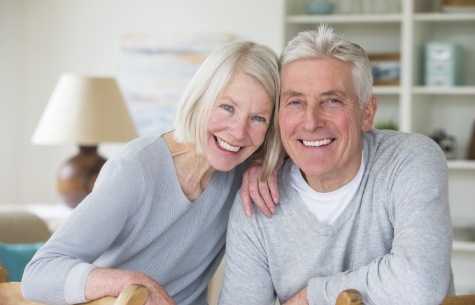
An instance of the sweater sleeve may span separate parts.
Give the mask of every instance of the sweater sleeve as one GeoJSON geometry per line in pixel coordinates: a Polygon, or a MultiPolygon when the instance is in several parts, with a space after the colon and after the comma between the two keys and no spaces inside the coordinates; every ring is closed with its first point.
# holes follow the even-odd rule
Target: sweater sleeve
{"type": "Polygon", "coordinates": [[[262,240],[258,235],[259,230],[255,229],[256,214],[250,220],[244,213],[241,202],[239,192],[238,192],[231,210],[229,219],[226,244],[225,269],[223,284],[218,304],[223,305],[248,304],[271,305],[275,304],[276,297],[267,261],[266,254],[262,240]]]}
{"type": "Polygon", "coordinates": [[[448,203],[448,176],[445,156],[432,140],[421,139],[403,151],[399,151],[388,159],[386,168],[374,168],[370,170],[385,171],[385,181],[373,182],[376,190],[371,200],[381,202],[385,207],[393,224],[394,234],[391,251],[382,257],[377,257],[367,265],[327,277],[317,277],[310,280],[308,284],[307,296],[311,305],[333,304],[339,292],[349,288],[358,289],[362,294],[364,304],[439,304],[451,289],[451,268],[450,264],[452,241],[450,215],[448,203]]]}
{"type": "Polygon", "coordinates": [[[94,261],[108,249],[123,229],[130,215],[134,210],[136,203],[140,202],[144,187],[143,175],[140,165],[132,157],[125,160],[121,159],[109,160],[104,166],[96,182],[93,190],[74,211],[68,219],[53,235],[37,253],[26,267],[22,281],[22,292],[27,299],[50,304],[73,304],[85,302],[85,285],[88,274],[94,267],[94,261]]]}

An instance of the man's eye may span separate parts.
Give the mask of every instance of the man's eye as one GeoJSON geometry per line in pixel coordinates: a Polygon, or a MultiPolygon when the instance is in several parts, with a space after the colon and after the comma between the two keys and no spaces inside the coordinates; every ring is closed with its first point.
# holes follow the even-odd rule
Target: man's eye
{"type": "Polygon", "coordinates": [[[335,103],[339,103],[341,101],[335,98],[330,98],[332,99],[328,99],[328,103],[335,104],[335,103]]]}
{"type": "Polygon", "coordinates": [[[265,122],[267,121],[266,118],[259,116],[253,116],[252,115],[251,120],[261,122],[265,122]]]}
{"type": "Polygon", "coordinates": [[[292,100],[288,103],[291,105],[299,105],[300,103],[300,101],[298,100],[292,100]]]}
{"type": "Polygon", "coordinates": [[[221,105],[221,109],[222,108],[227,111],[232,112],[234,109],[234,107],[226,104],[222,104],[224,105],[221,105]]]}

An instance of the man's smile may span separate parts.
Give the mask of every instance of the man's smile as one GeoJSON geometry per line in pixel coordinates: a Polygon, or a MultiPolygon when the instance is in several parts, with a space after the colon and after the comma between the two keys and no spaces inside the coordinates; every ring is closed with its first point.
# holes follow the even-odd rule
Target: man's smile
{"type": "Polygon", "coordinates": [[[306,140],[302,140],[302,143],[306,146],[312,147],[316,147],[325,146],[333,142],[334,139],[322,139],[324,140],[312,141],[306,140]]]}

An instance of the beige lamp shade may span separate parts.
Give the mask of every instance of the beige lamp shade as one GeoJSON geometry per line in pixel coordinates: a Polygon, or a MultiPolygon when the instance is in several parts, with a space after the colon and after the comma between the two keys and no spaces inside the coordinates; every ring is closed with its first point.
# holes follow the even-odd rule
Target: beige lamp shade
{"type": "Polygon", "coordinates": [[[114,78],[85,77],[72,74],[65,74],[60,77],[46,108],[32,137],[32,143],[37,144],[53,145],[60,144],[77,144],[81,146],[90,146],[105,142],[126,142],[138,136],[137,132],[133,121],[116,82],[114,78]]]}
{"type": "Polygon", "coordinates": [[[75,144],[79,146],[79,152],[63,164],[58,171],[57,184],[58,191],[65,203],[72,208],[76,207],[93,189],[96,179],[106,159],[98,154],[97,145],[104,142],[127,142],[137,137],[136,129],[116,82],[113,78],[84,77],[71,74],[65,74],[60,77],[46,108],[32,137],[32,143],[49,145],[62,144],[75,144]]]}

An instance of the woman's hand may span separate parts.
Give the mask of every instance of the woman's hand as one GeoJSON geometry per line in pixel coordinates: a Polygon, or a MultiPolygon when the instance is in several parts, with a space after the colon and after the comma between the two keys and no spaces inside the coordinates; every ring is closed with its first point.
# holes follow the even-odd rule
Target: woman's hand
{"type": "Polygon", "coordinates": [[[176,305],[176,303],[163,287],[157,282],[153,281],[150,285],[146,285],[149,291],[149,297],[145,305],[176,305]]]}
{"type": "Polygon", "coordinates": [[[95,300],[107,296],[111,296],[116,297],[131,284],[143,284],[148,290],[149,295],[145,305],[176,305],[176,303],[167,292],[162,285],[147,275],[136,271],[114,269],[96,268],[89,273],[86,284],[86,299],[89,301],[95,300]]]}
{"type": "Polygon", "coordinates": [[[271,173],[267,181],[260,181],[260,177],[262,172],[262,164],[259,162],[252,162],[245,171],[243,175],[243,179],[241,187],[241,199],[245,213],[248,217],[252,217],[253,213],[252,202],[256,205],[261,212],[268,217],[271,217],[275,212],[275,205],[278,204],[279,200],[278,182],[277,175],[285,160],[285,156],[283,154],[279,159],[275,168],[271,173]]]}
{"type": "Polygon", "coordinates": [[[279,201],[279,196],[277,184],[277,175],[278,169],[273,170],[267,181],[260,181],[260,178],[262,170],[262,165],[257,163],[252,163],[246,170],[243,175],[243,179],[241,187],[241,198],[244,211],[248,217],[252,217],[253,213],[252,203],[253,201],[261,212],[268,217],[271,217],[275,212],[275,206],[279,201]]]}

